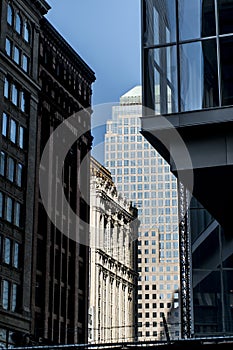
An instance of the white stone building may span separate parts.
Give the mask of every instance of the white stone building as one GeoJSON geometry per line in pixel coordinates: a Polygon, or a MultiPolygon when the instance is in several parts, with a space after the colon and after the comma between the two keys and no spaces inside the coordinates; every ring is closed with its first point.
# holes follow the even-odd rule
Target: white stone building
{"type": "Polygon", "coordinates": [[[136,241],[138,234],[138,228],[137,209],[133,207],[130,201],[118,194],[115,186],[112,180],[111,173],[93,158],[91,158],[90,209],[90,272],[89,317],[89,343],[103,343],[123,341],[134,341],[136,333],[136,306],[137,270],[137,258],[136,241]]]}

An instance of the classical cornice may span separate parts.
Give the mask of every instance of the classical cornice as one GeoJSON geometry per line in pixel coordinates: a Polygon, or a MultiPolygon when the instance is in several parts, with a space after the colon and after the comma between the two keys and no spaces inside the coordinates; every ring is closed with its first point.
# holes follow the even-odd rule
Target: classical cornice
{"type": "Polygon", "coordinates": [[[60,49],[61,53],[65,56],[66,56],[70,63],[72,65],[82,72],[86,74],[86,78],[88,78],[89,82],[89,83],[93,83],[96,79],[95,74],[92,70],[78,54],[71,46],[62,36],[52,25],[46,18],[42,18],[40,24],[41,22],[41,28],[43,32],[44,30],[45,39],[50,37],[51,41],[54,41],[55,46],[60,49]]]}
{"type": "Polygon", "coordinates": [[[28,1],[28,0],[26,1],[31,5],[29,6],[33,6],[35,7],[37,11],[39,11],[42,16],[46,14],[47,14],[47,13],[51,8],[51,6],[44,0],[32,0],[28,1]]]}

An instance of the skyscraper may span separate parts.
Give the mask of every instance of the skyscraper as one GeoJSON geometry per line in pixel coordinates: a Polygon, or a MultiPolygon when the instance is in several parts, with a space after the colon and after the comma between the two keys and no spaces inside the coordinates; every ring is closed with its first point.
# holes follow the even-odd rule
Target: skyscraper
{"type": "MultiPolygon", "coordinates": [[[[71,133],[83,135],[73,145],[64,159],[60,159],[54,148],[54,142],[50,143],[50,167],[40,167],[41,156],[47,141],[55,129],[66,119],[91,104],[91,85],[95,78],[94,73],[47,20],[43,17],[50,8],[46,1],[2,0],[0,6],[1,27],[0,54],[0,109],[1,127],[0,146],[0,223],[1,227],[0,240],[0,347],[9,347],[28,344],[30,341],[37,342],[70,343],[87,341],[88,293],[88,246],[76,241],[70,234],[79,219],[89,224],[89,208],[83,197],[89,197],[89,166],[87,166],[84,178],[78,175],[80,164],[84,158],[88,160],[88,156],[92,141],[90,130],[90,114],[78,115],[76,124],[71,133]],[[47,215],[40,193],[39,182],[39,172],[41,168],[45,176],[46,193],[52,215],[47,215]],[[63,187],[69,206],[77,213],[78,219],[71,221],[69,212],[58,199],[58,183],[63,187]],[[62,163],[64,172],[62,178],[57,177],[57,165],[62,163]],[[52,216],[63,225],[60,231],[51,219],[52,216]]],[[[89,236],[81,225],[76,228],[75,233],[89,236]]]]}
{"type": "Polygon", "coordinates": [[[155,149],[159,149],[163,157],[170,163],[172,172],[178,177],[182,176],[182,182],[179,188],[179,207],[181,215],[180,236],[180,244],[182,248],[180,256],[181,268],[181,314],[182,337],[186,338],[194,336],[232,335],[233,264],[232,225],[233,194],[232,177],[233,173],[232,132],[232,103],[233,80],[232,75],[233,27],[231,19],[233,14],[233,0],[207,0],[202,1],[176,0],[142,0],[142,43],[143,103],[148,109],[142,119],[142,133],[155,149]],[[169,137],[171,129],[181,136],[182,142],[175,142],[174,138],[169,137]],[[187,198],[192,195],[190,210],[185,213],[187,206],[187,198]],[[175,153],[180,161],[175,164],[172,158],[175,153]],[[191,175],[194,179],[193,188],[188,180],[191,175]],[[157,135],[167,140],[165,145],[157,135]],[[185,149],[186,157],[180,155],[185,149]],[[169,94],[171,102],[169,107],[169,94]]]}
{"type": "Polygon", "coordinates": [[[1,28],[0,55],[0,97],[1,139],[0,202],[0,220],[1,224],[0,243],[0,283],[1,287],[0,308],[0,343],[2,347],[11,346],[26,334],[31,334],[31,311],[32,261],[33,254],[32,249],[34,218],[33,210],[35,198],[35,169],[39,89],[38,70],[39,26],[39,22],[42,17],[51,7],[43,0],[29,3],[25,1],[11,1],[3,0],[0,5],[1,28]]]}
{"type": "Polygon", "coordinates": [[[138,259],[139,280],[138,285],[138,340],[149,339],[166,339],[164,321],[168,323],[170,338],[179,338],[180,317],[179,304],[179,251],[178,228],[177,195],[177,186],[175,177],[170,172],[169,166],[163,159],[140,134],[140,118],[142,114],[142,105],[141,86],[137,86],[120,97],[120,105],[112,107],[112,119],[108,121],[105,137],[105,165],[111,172],[118,191],[131,200],[138,208],[138,217],[141,223],[139,228],[138,259]]]}

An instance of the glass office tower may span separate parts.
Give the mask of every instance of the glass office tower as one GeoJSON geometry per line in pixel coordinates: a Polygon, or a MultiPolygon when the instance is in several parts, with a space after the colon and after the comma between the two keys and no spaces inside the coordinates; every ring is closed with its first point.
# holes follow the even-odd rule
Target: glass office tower
{"type": "Polygon", "coordinates": [[[141,91],[141,86],[136,86],[121,97],[119,105],[112,107],[112,119],[107,121],[105,137],[105,159],[106,167],[111,171],[113,180],[117,187],[118,191],[131,200],[138,209],[138,219],[140,220],[138,246],[138,270],[139,274],[138,291],[138,340],[166,340],[166,334],[163,320],[167,322],[170,339],[178,339],[180,335],[180,315],[179,298],[180,284],[179,261],[178,217],[177,194],[177,182],[175,177],[171,172],[168,164],[140,133],[140,118],[142,114],[141,91]]]}
{"type": "MultiPolygon", "coordinates": [[[[188,317],[182,317],[182,337],[222,335],[230,335],[233,331],[233,242],[231,213],[233,208],[232,197],[233,190],[232,186],[233,164],[232,149],[233,135],[232,131],[233,75],[233,63],[232,59],[233,49],[233,0],[142,0],[143,105],[150,109],[149,115],[142,117],[142,133],[154,147],[158,147],[159,142],[151,132],[158,116],[165,116],[180,134],[190,154],[193,163],[194,187],[186,230],[190,233],[191,253],[189,266],[192,291],[182,290],[181,295],[190,299],[190,308],[188,317]]],[[[160,143],[161,154],[173,165],[160,143]]],[[[169,144],[169,152],[173,151],[177,146],[171,140],[169,144]]],[[[177,169],[172,169],[175,174],[177,169]]]]}

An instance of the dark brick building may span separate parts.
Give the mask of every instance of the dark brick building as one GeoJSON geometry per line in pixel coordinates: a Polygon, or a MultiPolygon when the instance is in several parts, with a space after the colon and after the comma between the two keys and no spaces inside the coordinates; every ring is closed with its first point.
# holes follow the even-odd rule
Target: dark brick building
{"type": "MultiPolygon", "coordinates": [[[[44,0],[30,1],[25,0],[11,1],[3,0],[0,5],[1,26],[0,53],[0,116],[1,120],[0,151],[0,328],[0,345],[7,346],[16,343],[22,343],[30,338],[36,341],[45,341],[55,343],[85,342],[87,338],[88,266],[88,248],[67,237],[70,227],[68,213],[63,212],[60,203],[56,203],[56,193],[50,191],[50,203],[57,215],[57,220],[63,220],[62,234],[49,219],[45,211],[40,197],[39,184],[39,174],[40,158],[44,147],[54,129],[67,117],[91,105],[91,85],[95,79],[93,72],[44,17],[50,7],[44,0]]],[[[92,140],[90,132],[85,132],[90,124],[90,116],[87,112],[77,119],[78,134],[84,133],[81,138],[74,143],[64,162],[63,175],[63,186],[66,197],[73,211],[85,222],[89,223],[89,209],[83,197],[88,197],[89,189],[89,173],[85,178],[85,185],[81,192],[78,172],[80,163],[90,149],[92,140]]],[[[53,164],[55,152],[51,150],[51,169],[45,169],[48,174],[48,189],[51,184],[50,179],[56,182],[56,168],[53,164]]],[[[75,222],[78,235],[79,226],[75,222]]]]}

